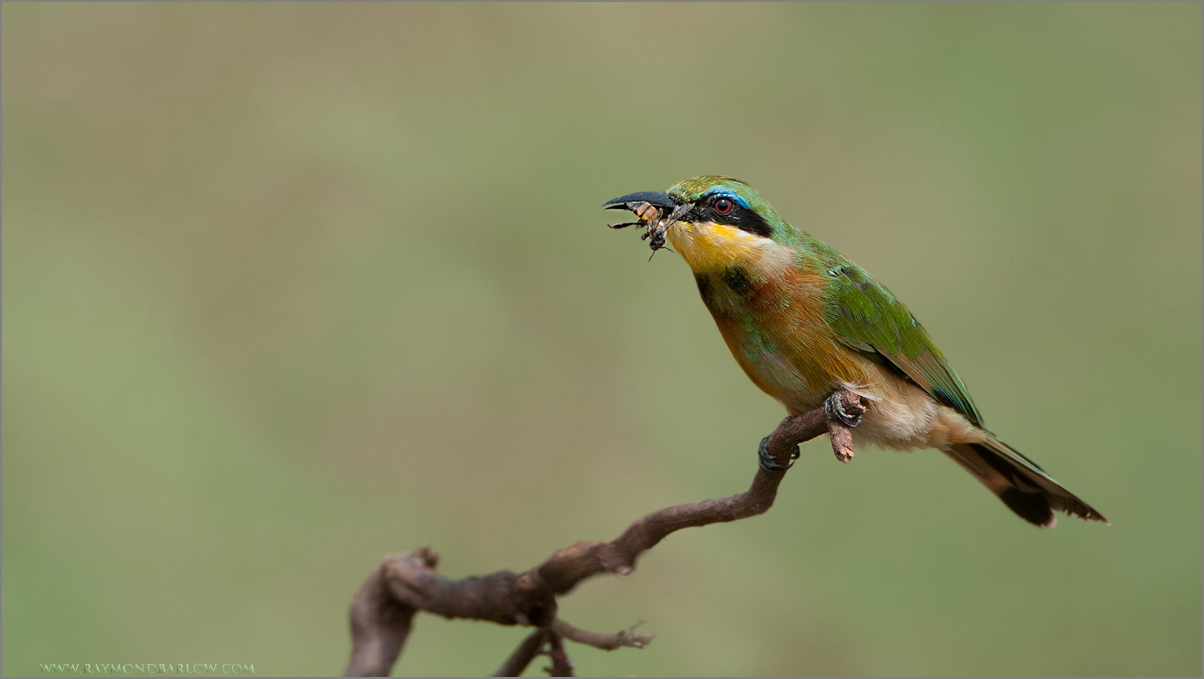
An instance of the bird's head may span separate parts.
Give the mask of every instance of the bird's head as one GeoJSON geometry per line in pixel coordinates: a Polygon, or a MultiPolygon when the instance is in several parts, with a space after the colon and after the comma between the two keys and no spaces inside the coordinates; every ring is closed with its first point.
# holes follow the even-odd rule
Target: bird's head
{"type": "Polygon", "coordinates": [[[665,233],[670,243],[696,274],[720,270],[771,254],[781,254],[798,237],[798,232],[780,218],[774,209],[748,184],[729,177],[706,175],[679,182],[665,193],[645,192],[630,194],[607,201],[602,207],[609,209],[630,209],[628,204],[646,202],[662,210],[667,228],[665,233]]]}

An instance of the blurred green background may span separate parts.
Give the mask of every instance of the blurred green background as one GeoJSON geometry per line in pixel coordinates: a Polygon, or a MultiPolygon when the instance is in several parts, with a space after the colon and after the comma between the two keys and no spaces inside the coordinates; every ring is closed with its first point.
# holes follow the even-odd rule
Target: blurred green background
{"type": "MultiPolygon", "coordinates": [[[[1106,514],[1111,528],[1064,518],[1054,531],[1032,529],[940,453],[863,451],[846,467],[813,441],[766,517],[676,534],[643,558],[634,576],[591,580],[561,602],[565,620],[610,632],[639,621],[658,639],[644,651],[571,649],[582,674],[1199,675],[1201,668],[1201,9],[1198,4],[1088,5],[155,5],[3,5],[3,673],[28,674],[47,662],[251,662],[259,675],[340,673],[349,651],[346,611],[352,595],[384,554],[433,545],[448,577],[527,568],[575,540],[609,538],[648,510],[743,491],[754,473],[756,444],[784,414],[739,371],[676,255],[650,253],[632,232],[609,232],[602,200],[711,172],[749,180],[784,216],[866,267],[910,305],[957,367],[994,430],[1106,514]]],[[[526,631],[421,615],[397,675],[491,673],[526,631]]]]}

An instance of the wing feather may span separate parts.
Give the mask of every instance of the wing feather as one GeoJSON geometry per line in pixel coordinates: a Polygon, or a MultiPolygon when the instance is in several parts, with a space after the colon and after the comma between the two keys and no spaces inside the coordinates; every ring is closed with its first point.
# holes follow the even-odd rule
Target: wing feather
{"type": "Polygon", "coordinates": [[[982,426],[982,419],[964,384],[914,315],[883,286],[857,265],[849,263],[829,270],[831,282],[826,295],[826,321],[841,341],[854,349],[886,359],[890,365],[942,403],[956,409],[977,426],[982,426]]]}

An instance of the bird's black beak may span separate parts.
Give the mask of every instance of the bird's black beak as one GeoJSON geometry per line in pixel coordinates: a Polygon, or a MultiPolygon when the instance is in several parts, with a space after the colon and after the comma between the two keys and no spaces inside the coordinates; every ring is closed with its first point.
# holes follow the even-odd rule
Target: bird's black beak
{"type": "Polygon", "coordinates": [[[605,209],[631,209],[634,205],[644,202],[663,209],[664,213],[669,213],[680,204],[670,194],[655,192],[638,192],[618,197],[605,202],[602,206],[605,209]]]}
{"type": "Polygon", "coordinates": [[[645,231],[642,235],[643,239],[649,240],[649,245],[653,252],[665,247],[666,231],[695,206],[691,203],[687,203],[668,194],[655,192],[638,192],[611,199],[601,206],[606,209],[622,209],[632,211],[640,221],[614,225],[610,228],[619,229],[631,226],[643,227],[645,231]]]}

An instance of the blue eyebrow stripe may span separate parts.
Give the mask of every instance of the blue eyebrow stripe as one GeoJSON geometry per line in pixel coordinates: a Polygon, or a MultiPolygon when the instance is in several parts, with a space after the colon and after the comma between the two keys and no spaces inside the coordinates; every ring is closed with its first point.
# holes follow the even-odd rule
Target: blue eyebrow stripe
{"type": "Polygon", "coordinates": [[[746,209],[751,209],[747,202],[739,194],[722,189],[716,189],[706,193],[703,197],[706,198],[714,196],[722,196],[735,201],[742,207],[746,209]]]}

